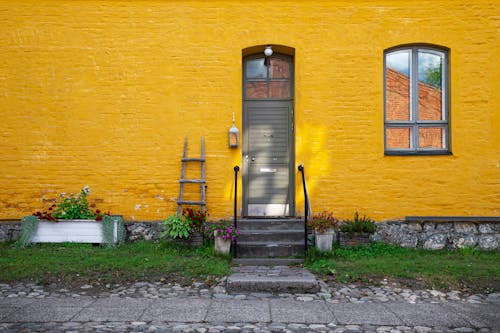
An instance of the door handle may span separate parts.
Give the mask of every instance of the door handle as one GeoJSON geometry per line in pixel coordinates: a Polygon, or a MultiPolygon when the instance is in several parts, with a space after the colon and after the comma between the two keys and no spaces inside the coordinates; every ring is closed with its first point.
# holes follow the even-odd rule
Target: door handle
{"type": "Polygon", "coordinates": [[[256,156],[252,156],[251,159],[252,162],[254,162],[256,158],[254,157],[256,156]]]}

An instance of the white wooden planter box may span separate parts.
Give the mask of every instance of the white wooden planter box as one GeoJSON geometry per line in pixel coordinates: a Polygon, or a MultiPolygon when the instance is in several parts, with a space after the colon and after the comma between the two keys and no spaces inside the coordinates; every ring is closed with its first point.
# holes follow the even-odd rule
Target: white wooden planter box
{"type": "MultiPolygon", "coordinates": [[[[105,243],[103,231],[102,221],[88,220],[59,220],[58,222],[46,221],[39,221],[37,228],[31,239],[31,242],[36,243],[50,243],[67,242],[90,243],[105,243]]],[[[118,239],[117,228],[117,222],[114,220],[114,243],[116,243],[118,239]]]]}

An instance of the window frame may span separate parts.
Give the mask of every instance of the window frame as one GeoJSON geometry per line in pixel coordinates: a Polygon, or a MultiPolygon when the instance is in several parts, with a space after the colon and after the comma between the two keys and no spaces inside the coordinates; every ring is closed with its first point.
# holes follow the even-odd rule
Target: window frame
{"type": "Polygon", "coordinates": [[[384,110],[383,114],[384,120],[384,155],[451,155],[450,110],[450,77],[449,64],[450,50],[444,47],[426,44],[409,44],[393,47],[385,50],[383,54],[383,100],[384,110]],[[442,76],[442,104],[443,120],[418,120],[418,104],[419,100],[418,91],[418,56],[421,51],[443,55],[442,76]],[[400,51],[410,51],[409,78],[410,85],[409,90],[409,120],[387,120],[387,56],[391,53],[400,51]],[[445,141],[444,148],[418,148],[419,130],[426,127],[443,127],[445,132],[442,139],[445,141]],[[410,148],[387,148],[387,128],[410,128],[410,148]]]}
{"type": "Polygon", "coordinates": [[[257,100],[294,100],[294,69],[293,56],[286,54],[282,53],[274,52],[270,59],[271,63],[274,59],[278,58],[287,62],[289,66],[289,78],[270,78],[270,66],[266,66],[266,78],[247,78],[247,69],[246,67],[248,62],[254,60],[260,60],[264,61],[265,58],[262,53],[252,54],[244,57],[242,65],[243,69],[242,74],[242,87],[243,99],[248,101],[257,100]],[[246,90],[247,86],[247,83],[251,83],[254,82],[265,82],[266,84],[267,97],[263,98],[255,97],[249,97],[246,90]],[[272,82],[289,82],[289,97],[270,97],[270,87],[272,82]]]}

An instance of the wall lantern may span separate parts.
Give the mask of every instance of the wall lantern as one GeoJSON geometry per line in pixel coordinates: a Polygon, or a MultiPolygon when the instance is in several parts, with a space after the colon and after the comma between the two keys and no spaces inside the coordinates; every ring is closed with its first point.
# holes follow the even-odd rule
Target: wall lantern
{"type": "Polygon", "coordinates": [[[270,64],[270,57],[271,57],[273,53],[272,46],[269,45],[265,47],[264,53],[265,57],[264,62],[264,64],[267,68],[270,64]]]}
{"type": "Polygon", "coordinates": [[[235,125],[235,117],[233,112],[233,120],[232,118],[233,123],[230,129],[229,130],[229,141],[228,141],[230,149],[231,148],[237,148],[239,145],[239,131],[237,127],[235,125]]]}

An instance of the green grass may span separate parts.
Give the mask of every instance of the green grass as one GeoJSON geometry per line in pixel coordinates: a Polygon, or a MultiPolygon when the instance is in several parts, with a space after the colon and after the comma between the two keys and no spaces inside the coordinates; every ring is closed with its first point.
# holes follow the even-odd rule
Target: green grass
{"type": "Polygon", "coordinates": [[[473,249],[432,251],[420,249],[409,249],[381,243],[374,243],[369,246],[346,248],[334,247],[331,253],[320,253],[314,249],[309,252],[305,264],[310,270],[321,275],[327,279],[345,283],[353,282],[370,283],[378,282],[383,278],[397,280],[413,287],[417,286],[426,288],[451,289],[459,289],[473,291],[500,291],[500,251],[487,252],[479,251],[473,249]]]}
{"type": "Polygon", "coordinates": [[[38,244],[25,248],[21,248],[12,243],[0,243],[0,282],[25,281],[35,281],[39,283],[64,282],[79,280],[88,282],[95,281],[105,283],[145,280],[152,281],[160,279],[182,283],[188,283],[193,280],[210,282],[216,277],[227,275],[230,270],[230,257],[213,255],[213,244],[209,244],[199,248],[186,248],[163,241],[156,242],[139,241],[121,244],[114,249],[88,244],[38,244]]]}

